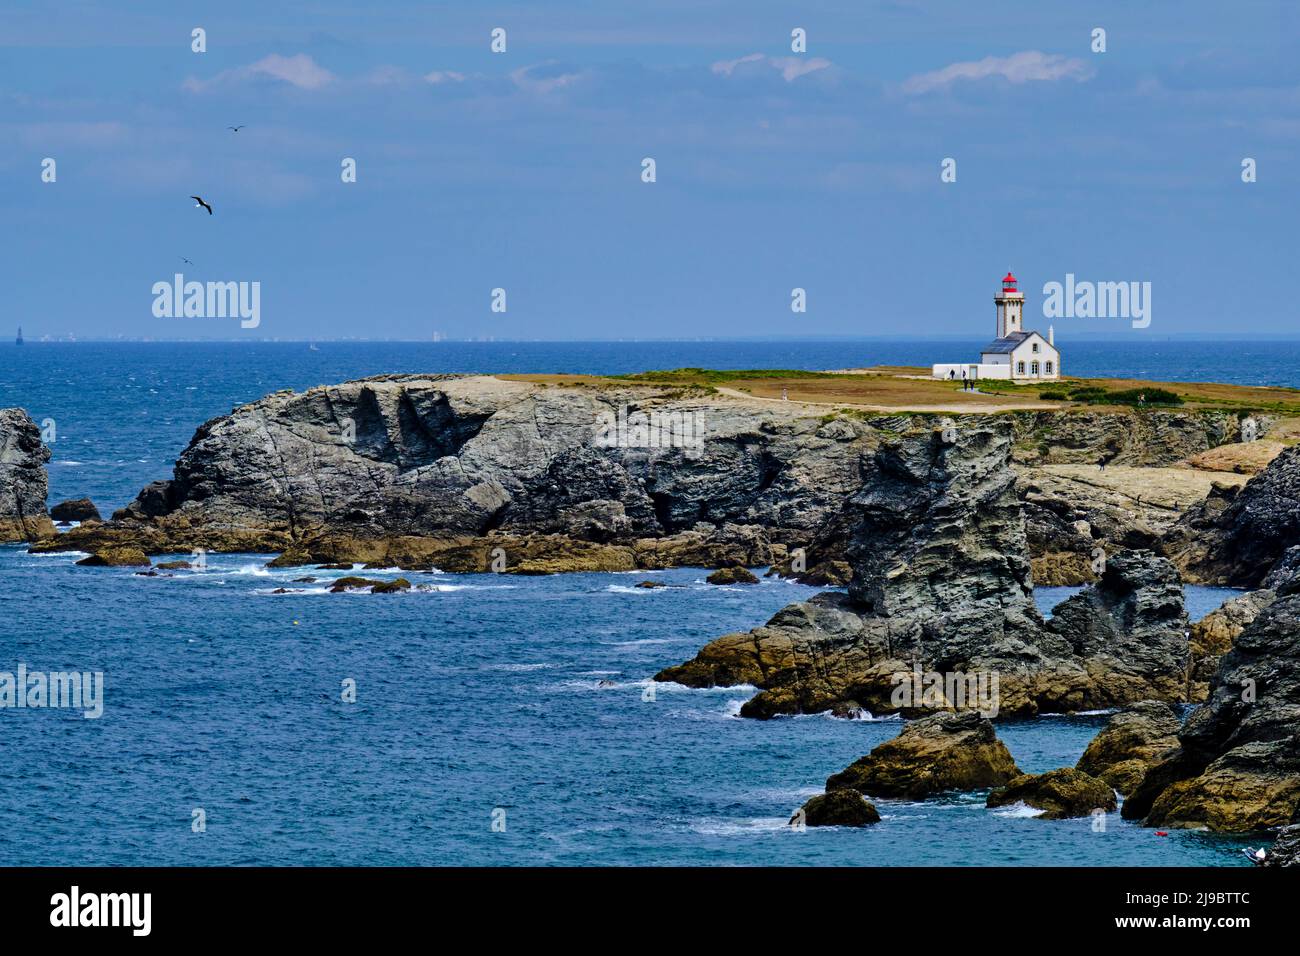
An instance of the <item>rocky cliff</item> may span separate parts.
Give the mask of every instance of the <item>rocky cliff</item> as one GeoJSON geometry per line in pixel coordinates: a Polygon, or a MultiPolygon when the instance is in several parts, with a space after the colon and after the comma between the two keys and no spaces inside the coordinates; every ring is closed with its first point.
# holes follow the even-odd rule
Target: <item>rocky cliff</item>
{"type": "Polygon", "coordinates": [[[1218,486],[1212,494],[1187,512],[1165,536],[1160,546],[1182,570],[1184,579],[1193,583],[1218,584],[1251,588],[1259,587],[1290,546],[1300,543],[1300,446],[1293,446],[1280,453],[1265,469],[1240,488],[1218,486]]]}
{"type": "MultiPolygon", "coordinates": [[[[751,401],[696,388],[626,384],[606,379],[555,384],[481,376],[383,376],[300,392],[278,392],[203,424],[178,459],[172,478],[149,485],[108,524],[71,531],[46,547],[89,550],[128,545],[156,553],[194,549],[284,551],[283,563],[351,560],[452,570],[485,570],[499,548],[507,554],[507,570],[620,569],[688,564],[768,564],[804,548],[799,564],[811,569],[844,561],[855,513],[848,499],[862,488],[876,449],[899,434],[934,425],[934,417],[830,412],[797,403],[751,401]]],[[[1101,413],[1082,411],[958,417],[964,427],[1000,422],[1011,429],[1010,455],[1027,460],[1095,460],[1097,450],[1135,464],[1166,464],[1231,437],[1222,413],[1101,413]]],[[[1111,516],[1070,546],[1122,538],[1122,521],[1111,516]]],[[[1074,516],[1085,523],[1093,508],[1081,501],[1074,516]]]]}
{"type": "Polygon", "coordinates": [[[1140,786],[1123,805],[1123,816],[1154,826],[1201,827],[1226,831],[1256,830],[1300,822],[1300,739],[1296,735],[1300,706],[1300,581],[1281,584],[1273,601],[1262,609],[1236,638],[1231,649],[1223,656],[1211,687],[1209,701],[1194,711],[1178,733],[1178,748],[1149,768],[1140,786]]]}
{"type": "Polygon", "coordinates": [[[1176,573],[1167,561],[1147,552],[1113,557],[1100,584],[1057,608],[1062,618],[1045,627],[1031,599],[1027,542],[1011,462],[1011,429],[1007,422],[982,422],[953,429],[919,430],[882,444],[867,467],[862,490],[849,501],[854,526],[848,551],[854,573],[848,595],[828,594],[783,609],[764,626],[747,633],[727,635],[705,646],[694,659],[662,671],[656,679],[696,686],[752,683],[762,692],[742,707],[743,716],[767,717],[782,713],[866,710],[917,715],[928,709],[979,709],[1003,716],[1110,707],[1145,699],[1182,700],[1186,689],[1186,619],[1176,573]],[[997,699],[987,707],[990,688],[997,699]]]}
{"type": "Polygon", "coordinates": [[[38,426],[21,408],[0,408],[0,542],[33,541],[53,535],[54,529],[46,510],[47,482],[45,463],[49,460],[50,452],[43,444],[38,426]]]}

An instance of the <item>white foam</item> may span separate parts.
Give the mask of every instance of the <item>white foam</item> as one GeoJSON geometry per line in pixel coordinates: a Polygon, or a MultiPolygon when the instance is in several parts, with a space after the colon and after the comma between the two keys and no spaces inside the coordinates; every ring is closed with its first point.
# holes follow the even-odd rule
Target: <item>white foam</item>
{"type": "Polygon", "coordinates": [[[1021,800],[1011,805],[993,810],[994,814],[1001,817],[1016,818],[1035,818],[1041,815],[1045,811],[1029,806],[1021,800]]]}

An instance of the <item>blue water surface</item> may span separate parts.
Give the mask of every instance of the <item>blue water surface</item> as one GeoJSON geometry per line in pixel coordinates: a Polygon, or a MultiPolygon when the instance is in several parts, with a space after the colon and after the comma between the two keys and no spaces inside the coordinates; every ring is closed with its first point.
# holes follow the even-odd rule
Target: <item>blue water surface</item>
{"type": "MultiPolygon", "coordinates": [[[[923,802],[878,800],[883,823],[865,830],[791,830],[784,822],[828,777],[901,729],[898,720],[840,720],[821,715],[752,722],[736,715],[754,689],[693,690],[661,684],[647,700],[648,677],[723,633],[751,628],[816,589],[768,578],[756,587],[713,587],[702,582],[706,569],[535,577],[410,574],[418,589],[398,595],[326,594],[330,571],[265,568],[266,555],[216,555],[206,570],[143,578],[129,569],[76,568],[76,555],[30,556],[21,546],[0,546],[0,669],[103,671],[106,685],[103,717],[88,720],[71,710],[0,710],[0,751],[6,771],[0,802],[0,859],[9,864],[453,864],[1238,865],[1240,840],[1189,831],[1162,837],[1109,815],[1102,833],[1088,820],[1049,822],[985,808],[978,792],[923,802]],[[650,590],[632,587],[647,577],[679,586],[650,590]],[[342,699],[347,682],[356,682],[355,703],[342,699]],[[193,830],[196,809],[204,812],[206,831],[193,830]]],[[[0,349],[0,406],[15,404],[56,422],[50,500],[90,494],[105,512],[127,503],[145,482],[165,476],[199,423],[265,393],[391,371],[620,371],[687,366],[811,368],[926,361],[936,345],[902,343],[322,344],[315,353],[298,344],[34,344],[0,349]]],[[[1023,770],[1035,772],[1073,764],[1106,716],[1079,715],[1000,723],[999,732],[1023,770]]],[[[1188,588],[1195,617],[1215,607],[1230,591],[1188,588]]],[[[1045,611],[1073,589],[1043,589],[1038,596],[1045,611]]],[[[1111,374],[1100,351],[1088,374],[1111,374]]]]}

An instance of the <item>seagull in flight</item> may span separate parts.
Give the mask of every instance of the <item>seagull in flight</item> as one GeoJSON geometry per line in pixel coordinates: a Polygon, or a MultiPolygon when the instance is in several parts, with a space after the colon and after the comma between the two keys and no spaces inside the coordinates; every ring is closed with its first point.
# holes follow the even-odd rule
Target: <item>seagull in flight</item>
{"type": "Polygon", "coordinates": [[[227,128],[232,131],[236,132],[236,133],[246,126],[248,124],[243,124],[239,126],[228,126],[227,128]]]}
{"type": "Polygon", "coordinates": [[[186,264],[193,265],[192,261],[185,257],[181,257],[183,262],[186,264]]]}
{"type": "Polygon", "coordinates": [[[189,198],[196,199],[196,208],[205,208],[209,215],[213,214],[212,208],[201,196],[193,195],[189,198]]]}

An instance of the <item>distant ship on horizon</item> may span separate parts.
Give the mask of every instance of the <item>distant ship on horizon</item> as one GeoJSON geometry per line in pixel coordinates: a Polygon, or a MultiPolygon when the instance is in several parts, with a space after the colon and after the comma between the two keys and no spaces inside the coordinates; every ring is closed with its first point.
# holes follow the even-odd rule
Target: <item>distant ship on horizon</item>
{"type": "Polygon", "coordinates": [[[19,326],[17,332],[16,341],[15,345],[23,345],[24,343],[21,326],[19,326]]]}

